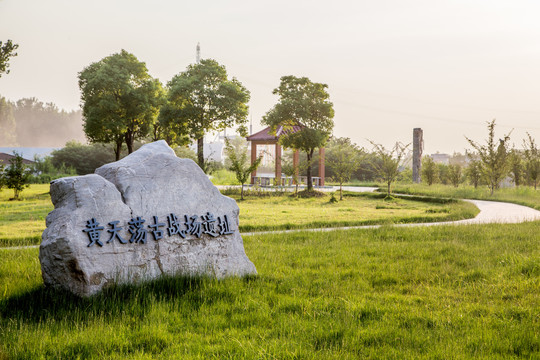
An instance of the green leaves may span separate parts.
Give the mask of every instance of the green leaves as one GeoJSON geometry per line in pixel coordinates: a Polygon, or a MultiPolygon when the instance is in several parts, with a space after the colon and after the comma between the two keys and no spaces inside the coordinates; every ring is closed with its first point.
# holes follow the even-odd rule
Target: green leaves
{"type": "Polygon", "coordinates": [[[20,46],[18,44],[14,44],[11,40],[7,40],[7,42],[3,45],[2,46],[2,41],[0,41],[0,77],[1,77],[3,73],[8,74],[9,72],[9,61],[10,57],[18,56],[16,55],[18,54],[14,51],[20,46]]]}
{"type": "Polygon", "coordinates": [[[505,135],[502,139],[496,140],[494,132],[495,126],[495,120],[488,123],[488,137],[486,145],[481,145],[468,138],[466,138],[471,145],[477,152],[480,158],[482,165],[482,173],[493,195],[493,190],[499,187],[499,184],[509,171],[509,147],[510,133],[505,135]]]}
{"type": "MultiPolygon", "coordinates": [[[[160,123],[165,127],[170,129],[176,138],[187,136],[193,140],[201,139],[206,132],[223,130],[228,127],[239,126],[241,130],[245,130],[245,126],[247,122],[248,108],[247,104],[250,98],[250,92],[235,78],[228,80],[225,67],[211,59],[202,59],[200,63],[189,65],[186,71],[175,76],[167,85],[168,89],[167,102],[159,115],[160,123]]],[[[204,154],[198,153],[199,166],[204,167],[204,154]]]]}
{"type": "Polygon", "coordinates": [[[79,73],[79,86],[82,92],[81,97],[83,104],[84,130],[89,140],[93,142],[112,142],[121,143],[125,139],[129,152],[131,152],[134,140],[148,135],[156,119],[160,107],[163,102],[164,92],[160,82],[149,75],[145,63],[139,61],[134,55],[122,50],[121,52],[107,57],[98,62],[91,64],[79,73]]]}
{"type": "MultiPolygon", "coordinates": [[[[323,147],[330,136],[334,125],[333,118],[334,114],[333,105],[329,100],[326,84],[314,83],[305,77],[298,78],[294,76],[283,76],[281,80],[280,86],[272,92],[280,97],[278,102],[263,118],[262,123],[268,125],[275,132],[282,125],[283,131],[280,137],[280,143],[285,147],[305,151],[310,162],[314,149],[323,147]],[[291,131],[292,126],[297,126],[295,133],[291,131]]],[[[311,173],[311,165],[308,165],[308,190],[312,190],[311,173]]]]}

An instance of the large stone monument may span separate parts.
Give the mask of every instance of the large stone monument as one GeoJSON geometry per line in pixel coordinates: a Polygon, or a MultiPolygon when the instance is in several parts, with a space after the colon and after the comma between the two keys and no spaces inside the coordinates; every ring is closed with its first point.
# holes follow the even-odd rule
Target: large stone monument
{"type": "Polygon", "coordinates": [[[192,160],[177,158],[173,150],[163,140],[148,144],[121,160],[98,168],[95,174],[58,179],[51,183],[51,198],[55,208],[47,217],[39,255],[44,283],[48,286],[66,289],[80,296],[89,296],[112,284],[129,283],[153,279],[162,275],[190,275],[203,274],[221,278],[226,276],[256,274],[255,266],[246,256],[238,227],[239,208],[234,200],[221,194],[202,171],[192,160]]]}

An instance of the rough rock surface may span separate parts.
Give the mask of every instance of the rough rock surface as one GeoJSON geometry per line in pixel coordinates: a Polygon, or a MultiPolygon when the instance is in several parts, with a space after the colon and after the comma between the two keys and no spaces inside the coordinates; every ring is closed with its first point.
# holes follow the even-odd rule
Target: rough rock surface
{"type": "Polygon", "coordinates": [[[170,275],[183,274],[187,275],[204,274],[221,278],[226,276],[256,274],[255,266],[246,256],[238,227],[239,208],[234,200],[222,195],[202,171],[192,160],[177,158],[172,149],[162,140],[146,145],[119,161],[102,166],[95,174],[59,179],[51,183],[51,199],[56,208],[47,217],[39,254],[44,282],[48,286],[64,288],[80,296],[89,296],[114,283],[126,283],[152,279],[165,274],[170,275]]]}

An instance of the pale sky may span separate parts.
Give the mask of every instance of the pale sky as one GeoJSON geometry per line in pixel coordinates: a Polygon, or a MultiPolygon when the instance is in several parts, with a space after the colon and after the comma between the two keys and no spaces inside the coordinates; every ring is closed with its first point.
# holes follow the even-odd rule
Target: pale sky
{"type": "Polygon", "coordinates": [[[45,102],[53,102],[65,110],[78,109],[81,100],[76,74],[91,63],[124,49],[146,63],[151,75],[165,83],[195,60],[195,47],[200,41],[202,58],[212,58],[225,65],[230,76],[235,76],[251,93],[250,109],[255,131],[262,129],[260,119],[278,100],[271,93],[283,75],[307,76],[314,82],[326,83],[335,109],[334,135],[349,137],[361,146],[369,147],[368,139],[389,146],[396,141],[411,143],[413,127],[424,129],[425,153],[463,151],[469,147],[464,136],[483,142],[487,135],[486,122],[497,118],[497,136],[514,129],[511,139],[519,148],[528,130],[540,143],[540,1],[469,0],[439,1],[435,0],[321,1],[198,0],[194,1],[146,0],[0,0],[0,41],[10,39],[19,44],[18,56],[11,60],[11,73],[0,77],[0,94],[11,100],[33,96],[45,102]]]}

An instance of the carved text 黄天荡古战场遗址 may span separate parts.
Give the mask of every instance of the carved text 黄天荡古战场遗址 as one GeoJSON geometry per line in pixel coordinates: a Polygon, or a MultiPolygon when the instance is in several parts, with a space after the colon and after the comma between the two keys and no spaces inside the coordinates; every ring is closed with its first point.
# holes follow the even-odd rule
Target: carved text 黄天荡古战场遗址
{"type": "MultiPolygon", "coordinates": [[[[176,214],[170,213],[167,217],[167,224],[159,222],[158,216],[152,216],[153,223],[145,227],[146,220],[139,216],[132,218],[128,223],[128,230],[131,235],[130,240],[125,240],[120,233],[123,228],[117,225],[121,222],[117,220],[107,223],[111,227],[106,231],[111,234],[106,243],[107,244],[116,240],[122,244],[133,243],[145,244],[147,241],[147,236],[149,232],[155,241],[162,240],[166,232],[169,237],[177,235],[184,239],[189,236],[192,235],[198,238],[205,234],[214,237],[222,235],[227,235],[235,233],[231,231],[227,214],[216,218],[212,213],[208,212],[204,215],[200,216],[196,215],[189,216],[184,214],[183,221],[179,220],[176,214]]],[[[81,231],[87,233],[89,242],[88,248],[96,244],[101,247],[105,245],[101,240],[101,233],[105,228],[94,218],[87,221],[86,228],[81,231]]]]}

